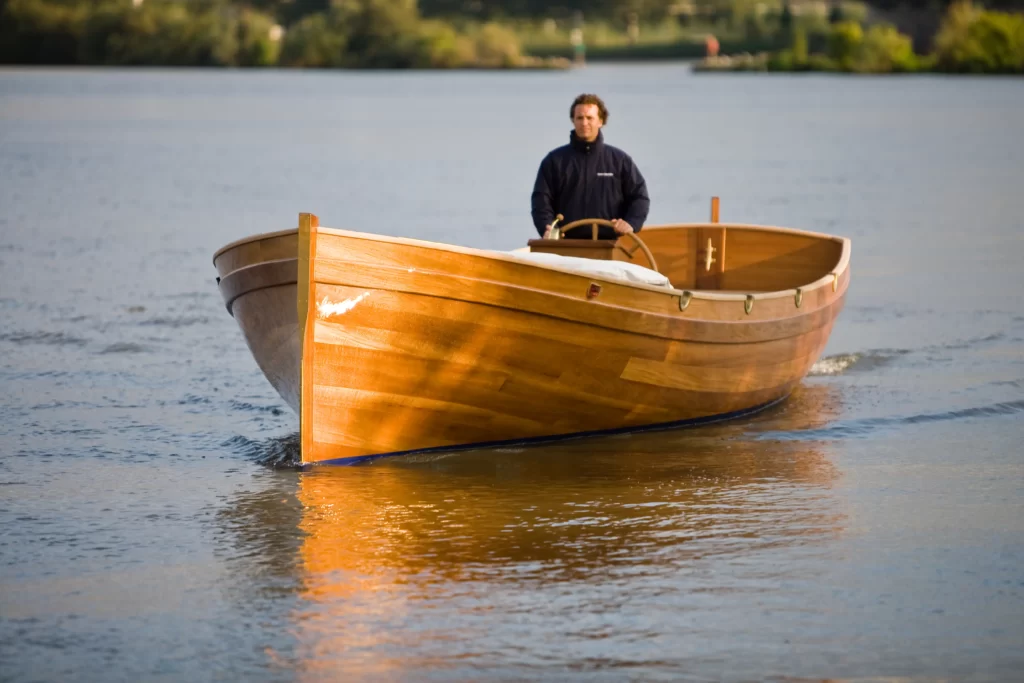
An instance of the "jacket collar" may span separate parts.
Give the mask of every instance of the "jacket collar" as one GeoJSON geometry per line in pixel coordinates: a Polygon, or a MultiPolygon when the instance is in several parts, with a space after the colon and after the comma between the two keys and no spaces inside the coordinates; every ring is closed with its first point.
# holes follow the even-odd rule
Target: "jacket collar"
{"type": "Polygon", "coordinates": [[[599,130],[597,138],[592,142],[585,142],[576,135],[575,129],[570,132],[570,144],[572,148],[578,152],[584,153],[588,153],[592,151],[599,151],[604,144],[603,131],[599,130]]]}

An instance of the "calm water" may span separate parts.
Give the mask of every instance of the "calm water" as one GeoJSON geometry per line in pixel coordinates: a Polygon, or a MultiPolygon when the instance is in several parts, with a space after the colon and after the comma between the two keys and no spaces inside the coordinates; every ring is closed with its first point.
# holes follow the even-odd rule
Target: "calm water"
{"type": "Polygon", "coordinates": [[[206,71],[0,71],[0,680],[97,680],[650,680],[875,679],[1014,681],[1024,672],[1024,439],[1024,87],[1019,79],[871,78],[690,75],[683,65],[597,66],[570,73],[349,74],[206,71]],[[630,151],[649,181],[653,223],[705,219],[711,195],[722,196],[722,220],[783,225],[842,234],[853,238],[853,284],[823,361],[786,404],[746,421],[693,430],[416,458],[301,473],[267,467],[294,454],[297,420],[259,373],[215,287],[210,256],[222,244],[247,234],[292,227],[300,210],[318,213],[323,224],[498,249],[516,248],[532,235],[528,196],[539,159],[568,136],[568,102],[584,90],[601,93],[612,109],[606,139],[630,151]]]}

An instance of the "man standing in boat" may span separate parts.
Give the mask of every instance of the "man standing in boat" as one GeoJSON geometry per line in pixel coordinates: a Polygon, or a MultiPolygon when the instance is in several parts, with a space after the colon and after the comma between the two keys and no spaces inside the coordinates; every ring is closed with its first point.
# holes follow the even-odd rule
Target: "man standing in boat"
{"type": "MultiPolygon", "coordinates": [[[[598,239],[615,239],[618,235],[639,231],[647,217],[650,202],[644,178],[630,156],[620,149],[605,144],[601,129],[608,119],[608,111],[602,99],[594,94],[580,94],[572,103],[569,114],[575,128],[570,134],[570,143],[552,151],[541,161],[531,199],[533,220],[536,228],[543,237],[548,238],[556,215],[563,214],[563,225],[583,218],[601,218],[614,222],[614,228],[600,226],[598,239]]],[[[590,230],[581,228],[565,234],[566,238],[591,238],[590,230]]]]}

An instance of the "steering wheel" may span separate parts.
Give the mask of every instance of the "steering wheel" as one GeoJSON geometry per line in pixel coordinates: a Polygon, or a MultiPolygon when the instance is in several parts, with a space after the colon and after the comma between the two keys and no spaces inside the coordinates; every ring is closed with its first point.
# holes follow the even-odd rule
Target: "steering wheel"
{"type": "MultiPolygon", "coordinates": [[[[653,255],[645,243],[635,234],[635,233],[632,232],[620,234],[619,237],[630,237],[635,242],[635,246],[630,250],[616,243],[616,248],[622,250],[631,260],[638,249],[642,251],[649,263],[650,268],[659,272],[653,255]]],[[[586,226],[592,226],[592,240],[598,240],[598,226],[613,227],[612,221],[596,218],[589,218],[574,221],[560,227],[561,232],[564,233],[570,230],[586,226]]]]}

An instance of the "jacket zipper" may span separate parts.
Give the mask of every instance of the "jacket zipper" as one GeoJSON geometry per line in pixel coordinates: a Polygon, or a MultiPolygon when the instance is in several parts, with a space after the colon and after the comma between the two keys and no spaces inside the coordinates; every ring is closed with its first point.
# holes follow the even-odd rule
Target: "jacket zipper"
{"type": "Polygon", "coordinates": [[[589,185],[590,159],[591,147],[588,143],[584,158],[584,205],[588,204],[589,198],[589,193],[588,195],[589,185]]]}

